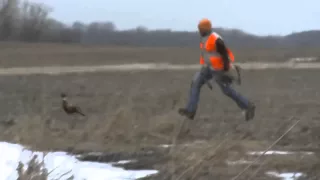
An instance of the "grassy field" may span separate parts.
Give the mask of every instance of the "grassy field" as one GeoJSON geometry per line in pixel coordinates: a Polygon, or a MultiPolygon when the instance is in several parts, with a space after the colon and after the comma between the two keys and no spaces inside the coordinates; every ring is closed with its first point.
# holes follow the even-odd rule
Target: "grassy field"
{"type": "MultiPolygon", "coordinates": [[[[164,71],[130,72],[80,73],[56,76],[43,75],[15,76],[0,76],[0,119],[0,140],[21,143],[41,150],[64,150],[74,152],[88,152],[93,151],[134,153],[152,148],[159,153],[157,157],[143,161],[144,165],[135,165],[141,167],[156,168],[163,172],[153,179],[188,179],[230,179],[243,170],[245,166],[228,167],[221,162],[229,158],[234,159],[241,158],[243,153],[248,150],[264,150],[284,133],[297,119],[302,120],[274,147],[279,149],[302,150],[319,150],[320,134],[320,98],[318,78],[320,74],[319,70],[247,70],[243,72],[244,84],[234,87],[257,104],[256,118],[252,121],[246,122],[240,111],[232,101],[223,95],[216,86],[211,92],[207,87],[203,87],[199,111],[195,120],[188,122],[190,133],[183,132],[178,137],[176,132],[183,119],[176,112],[178,108],[185,105],[192,76],[195,71],[164,71]],[[68,116],[61,110],[60,92],[68,93],[70,101],[80,106],[87,115],[86,117],[68,116]],[[174,149],[155,148],[160,144],[170,144],[174,142],[181,144],[174,149]],[[189,147],[181,146],[186,143],[191,143],[189,147]],[[195,144],[198,140],[205,143],[195,144]],[[73,129],[70,124],[77,124],[73,129]],[[221,147],[217,145],[224,140],[221,147]]],[[[196,50],[174,49],[88,47],[61,45],[27,45],[21,44],[11,47],[1,44],[0,61],[2,67],[22,67],[64,65],[87,65],[150,62],[193,63],[198,60],[196,50]]],[[[317,154],[314,158],[300,157],[270,158],[254,179],[275,179],[264,175],[266,170],[295,171],[303,171],[314,177],[320,177],[317,169],[319,160],[317,154]]],[[[273,60],[281,55],[272,55],[273,51],[265,52],[273,60]]],[[[258,167],[254,166],[248,170],[252,174],[258,167]]],[[[285,57],[294,57],[297,55],[288,53],[285,57]]],[[[260,52],[253,51],[257,58],[260,52]]],[[[248,179],[248,174],[239,179],[248,179]]],[[[284,52],[294,52],[294,50],[284,50],[284,52]]]]}
{"type": "MultiPolygon", "coordinates": [[[[9,43],[0,43],[0,67],[19,67],[42,66],[55,66],[59,65],[63,66],[86,65],[116,64],[131,63],[163,63],[186,64],[191,64],[198,63],[199,56],[199,52],[197,48],[174,48],[170,47],[164,48],[150,48],[121,47],[72,45],[50,44],[37,44],[9,43]]],[[[320,52],[318,48],[307,49],[284,48],[282,49],[231,49],[234,51],[237,62],[255,62],[259,61],[274,62],[282,62],[287,61],[291,58],[302,57],[316,57],[320,60],[320,52]]]]}

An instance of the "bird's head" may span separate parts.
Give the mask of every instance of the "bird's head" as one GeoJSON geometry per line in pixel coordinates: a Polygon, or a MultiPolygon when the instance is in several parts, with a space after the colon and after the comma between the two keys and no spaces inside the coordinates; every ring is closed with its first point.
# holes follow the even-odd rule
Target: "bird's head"
{"type": "Polygon", "coordinates": [[[65,100],[67,96],[65,93],[61,93],[60,96],[63,100],[65,100]]]}

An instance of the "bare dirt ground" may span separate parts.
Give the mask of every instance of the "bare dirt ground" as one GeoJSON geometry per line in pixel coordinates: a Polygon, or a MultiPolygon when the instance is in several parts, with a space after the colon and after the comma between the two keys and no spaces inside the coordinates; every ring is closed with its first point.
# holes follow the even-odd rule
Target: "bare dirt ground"
{"type": "MultiPolygon", "coordinates": [[[[264,174],[267,170],[286,171],[300,171],[308,174],[307,179],[319,179],[319,160],[320,136],[319,132],[320,122],[320,99],[318,78],[320,73],[317,69],[298,70],[282,69],[268,69],[264,70],[243,70],[244,81],[242,85],[235,88],[256,103],[257,107],[256,119],[246,123],[239,110],[233,102],[223,95],[216,86],[211,92],[207,87],[203,88],[199,110],[195,120],[189,122],[190,133],[181,133],[177,138],[176,131],[183,118],[176,114],[177,108],[185,105],[192,75],[196,70],[182,71],[157,70],[153,71],[102,72],[65,74],[53,76],[47,75],[18,75],[0,76],[0,120],[0,140],[20,143],[41,150],[63,150],[75,153],[84,153],[93,151],[104,152],[104,156],[99,156],[100,161],[111,161],[117,159],[141,159],[138,163],[126,164],[125,168],[154,168],[162,171],[156,176],[149,179],[231,179],[241,172],[247,165],[226,165],[225,160],[253,159],[244,154],[249,150],[264,150],[284,133],[297,119],[301,120],[273,149],[317,152],[312,156],[300,155],[262,158],[250,168],[239,179],[247,180],[259,169],[253,179],[277,179],[264,174]],[[67,116],[61,109],[60,92],[66,92],[72,102],[80,106],[87,115],[86,117],[74,116],[67,116]],[[158,145],[175,143],[179,144],[174,148],[163,148],[158,145]],[[72,123],[76,124],[75,128],[70,128],[72,123]],[[191,146],[184,146],[187,142],[191,146]]],[[[18,54],[16,60],[1,59],[1,64],[5,67],[21,67],[60,65],[88,65],[107,64],[107,61],[80,61],[78,56],[57,55],[64,50],[64,46],[56,47],[56,53],[43,55],[45,49],[38,50],[31,45],[29,50],[20,53],[20,60],[32,53],[34,57],[43,56],[43,58],[35,60],[31,59],[18,61],[18,54]],[[47,60],[56,56],[56,60],[47,60]]],[[[145,55],[146,49],[132,49],[137,57],[145,55]]],[[[153,62],[162,61],[165,57],[154,56],[153,62]]],[[[100,51],[98,47],[94,50],[90,50],[92,57],[97,56],[95,52],[100,51]]],[[[93,160],[96,156],[84,156],[85,159],[93,160]]],[[[112,59],[108,54],[104,53],[101,57],[112,59]]],[[[128,62],[129,54],[121,63],[128,62]]],[[[46,49],[53,52],[54,47],[46,49]]],[[[125,52],[124,48],[115,50],[125,52]]],[[[153,54],[155,50],[151,50],[147,53],[153,54]]],[[[81,54],[82,50],[74,54],[81,54]]],[[[173,51],[172,56],[177,52],[173,51]]]]}

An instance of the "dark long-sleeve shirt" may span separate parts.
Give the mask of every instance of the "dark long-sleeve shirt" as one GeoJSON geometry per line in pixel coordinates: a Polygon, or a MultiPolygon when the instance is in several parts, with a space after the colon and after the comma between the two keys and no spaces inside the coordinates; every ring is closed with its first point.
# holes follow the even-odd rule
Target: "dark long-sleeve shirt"
{"type": "Polygon", "coordinates": [[[229,68],[230,60],[229,60],[227,48],[225,44],[221,38],[218,38],[216,41],[216,45],[217,51],[222,57],[224,66],[224,70],[226,71],[230,69],[229,68]]]}

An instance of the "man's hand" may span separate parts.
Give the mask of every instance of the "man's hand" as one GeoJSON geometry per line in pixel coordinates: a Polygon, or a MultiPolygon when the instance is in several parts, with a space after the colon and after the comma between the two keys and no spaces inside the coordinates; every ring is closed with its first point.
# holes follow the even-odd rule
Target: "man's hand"
{"type": "Polygon", "coordinates": [[[234,75],[229,70],[227,71],[221,70],[223,71],[218,71],[216,75],[216,78],[217,80],[227,84],[231,84],[235,79],[234,75]]]}
{"type": "Polygon", "coordinates": [[[224,71],[229,71],[229,67],[230,68],[229,64],[224,64],[223,72],[224,71]]]}
{"type": "Polygon", "coordinates": [[[240,73],[241,69],[239,65],[233,65],[233,67],[235,70],[237,74],[237,82],[240,86],[242,82],[241,77],[241,71],[240,73]]]}
{"type": "Polygon", "coordinates": [[[210,66],[206,65],[208,64],[205,64],[201,65],[200,73],[203,74],[205,74],[209,72],[210,70],[210,66]]]}

